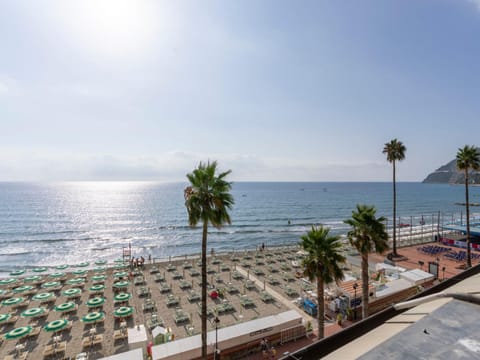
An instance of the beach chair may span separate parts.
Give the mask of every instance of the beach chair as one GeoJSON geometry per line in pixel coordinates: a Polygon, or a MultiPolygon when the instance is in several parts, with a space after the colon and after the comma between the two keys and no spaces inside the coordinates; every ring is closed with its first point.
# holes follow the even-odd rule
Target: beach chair
{"type": "Polygon", "coordinates": [[[227,265],[224,264],[220,266],[220,268],[221,272],[225,272],[230,271],[230,267],[227,265]]]}
{"type": "Polygon", "coordinates": [[[155,301],[154,301],[150,299],[146,299],[142,305],[143,311],[145,312],[152,311],[156,310],[156,305],[155,301]]]}
{"type": "Polygon", "coordinates": [[[166,270],[169,272],[172,272],[176,270],[176,266],[172,265],[174,264],[169,263],[167,267],[166,266],[166,270]]]}
{"type": "Polygon", "coordinates": [[[242,280],[244,279],[243,275],[239,273],[239,272],[235,270],[235,271],[232,272],[232,278],[235,280],[242,280]]]}
{"type": "Polygon", "coordinates": [[[156,282],[165,282],[166,280],[164,276],[162,274],[158,273],[156,275],[155,273],[154,280],[156,282]]]}
{"type": "Polygon", "coordinates": [[[175,280],[183,279],[183,275],[177,271],[174,271],[172,275],[172,278],[175,280]]]}
{"type": "Polygon", "coordinates": [[[198,270],[194,269],[191,269],[189,272],[190,276],[193,277],[199,276],[201,274],[198,270]]]}
{"type": "Polygon", "coordinates": [[[159,273],[159,269],[155,266],[152,266],[149,272],[151,273],[149,274],[155,274],[159,273]]]}
{"type": "Polygon", "coordinates": [[[240,299],[240,304],[245,308],[255,307],[256,306],[254,301],[247,296],[246,295],[242,295],[240,299]]]}
{"type": "Polygon", "coordinates": [[[199,294],[192,290],[191,290],[187,298],[189,302],[193,302],[200,301],[201,297],[199,294]]]}
{"type": "Polygon", "coordinates": [[[191,268],[192,268],[192,264],[188,262],[184,262],[182,266],[183,269],[187,270],[191,268]]]}
{"type": "Polygon", "coordinates": [[[260,299],[265,303],[273,302],[275,300],[272,295],[265,291],[262,291],[260,294],[260,299]]]}
{"type": "Polygon", "coordinates": [[[189,317],[181,308],[177,308],[175,309],[174,320],[176,324],[178,324],[183,323],[189,321],[189,317]]]}
{"type": "Polygon", "coordinates": [[[82,347],[84,348],[88,347],[92,347],[96,345],[100,345],[101,346],[103,342],[103,335],[101,334],[96,334],[96,335],[84,337],[82,340],[82,347]]]}
{"type": "Polygon", "coordinates": [[[134,278],[134,285],[143,285],[147,282],[145,282],[145,278],[142,276],[138,276],[134,278]]]}
{"type": "Polygon", "coordinates": [[[180,289],[184,290],[186,289],[190,289],[192,286],[191,282],[185,281],[187,280],[182,280],[179,285],[180,289]]]}
{"type": "Polygon", "coordinates": [[[166,303],[167,307],[175,306],[179,304],[180,300],[179,297],[176,296],[172,294],[170,294],[167,296],[166,303]]]}
{"type": "Polygon", "coordinates": [[[255,268],[254,270],[253,268],[253,273],[257,276],[263,276],[265,274],[262,269],[255,268]]]}

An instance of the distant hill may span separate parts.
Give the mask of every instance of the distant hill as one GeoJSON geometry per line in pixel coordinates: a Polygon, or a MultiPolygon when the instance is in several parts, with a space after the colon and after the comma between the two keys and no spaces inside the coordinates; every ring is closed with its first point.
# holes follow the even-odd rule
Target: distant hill
{"type": "MultiPolygon", "coordinates": [[[[465,180],[463,172],[459,172],[456,167],[456,160],[452,160],[428,175],[423,181],[423,183],[440,183],[459,184],[463,184],[465,180]]],[[[480,184],[480,172],[472,172],[469,177],[472,183],[480,184]]],[[[477,151],[480,151],[477,147],[477,151]]]]}

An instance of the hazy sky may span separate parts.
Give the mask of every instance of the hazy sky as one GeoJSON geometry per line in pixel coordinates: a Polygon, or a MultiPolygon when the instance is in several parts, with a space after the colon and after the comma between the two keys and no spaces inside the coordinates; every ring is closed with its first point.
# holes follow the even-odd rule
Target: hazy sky
{"type": "Polygon", "coordinates": [[[0,0],[0,180],[185,180],[185,175],[202,160],[217,159],[221,169],[233,169],[232,180],[329,181],[391,181],[391,166],[382,153],[384,143],[396,137],[407,146],[406,158],[398,167],[398,181],[421,181],[428,173],[454,158],[459,146],[480,144],[480,0],[264,1],[260,0],[198,1],[0,0]]]}

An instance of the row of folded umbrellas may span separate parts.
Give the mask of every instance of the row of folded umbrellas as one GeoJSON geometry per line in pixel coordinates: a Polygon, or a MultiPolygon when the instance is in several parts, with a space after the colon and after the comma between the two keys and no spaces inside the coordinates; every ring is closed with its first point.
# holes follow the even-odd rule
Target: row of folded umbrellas
{"type": "MultiPolygon", "coordinates": [[[[20,293],[33,290],[36,288],[31,285],[22,285],[12,289],[13,293],[20,293]]],[[[76,285],[83,284],[86,282],[86,278],[78,277],[76,278],[72,278],[64,282],[68,285],[76,285]]],[[[40,288],[55,288],[63,285],[60,281],[59,281],[49,281],[42,284],[40,288]]],[[[117,288],[123,288],[128,287],[130,281],[121,280],[114,283],[113,286],[117,288]]],[[[12,284],[16,282],[16,278],[10,278],[6,279],[0,279],[0,285],[8,285],[12,284]]],[[[104,275],[97,275],[91,277],[92,281],[104,281],[107,277],[104,275]]],[[[4,294],[8,291],[4,289],[0,289],[0,295],[4,294]]],[[[97,284],[90,288],[103,286],[97,284]]],[[[41,279],[39,278],[37,279],[32,279],[29,281],[36,281],[41,279]]],[[[120,275],[119,275],[116,277],[125,277],[120,275]]],[[[91,291],[97,291],[96,289],[91,291]]]]}
{"type": "MultiPolygon", "coordinates": [[[[53,267],[58,270],[64,270],[70,267],[81,268],[87,267],[91,264],[88,262],[82,262],[77,264],[71,265],[64,264],[53,267]]],[[[121,259],[117,259],[113,262],[115,262],[114,268],[121,269],[130,266],[121,259]]],[[[19,276],[25,274],[26,270],[21,269],[10,272],[10,276],[19,276]]],[[[31,269],[32,272],[39,273],[45,272],[50,268],[44,267],[40,267],[31,269]]],[[[104,269],[104,265],[108,264],[106,260],[97,260],[94,264],[101,267],[101,269],[104,269]]]]}
{"type": "MultiPolygon", "coordinates": [[[[42,276],[38,275],[32,275],[22,278],[23,282],[26,283],[30,282],[30,283],[39,281],[43,280],[42,276]]],[[[15,283],[19,281],[20,278],[12,277],[8,278],[0,279],[0,285],[10,285],[15,283]]],[[[53,279],[57,278],[61,278],[66,277],[67,273],[60,271],[49,274],[48,276],[53,279]]],[[[129,274],[125,271],[114,272],[113,276],[116,278],[120,278],[127,277],[129,274]]],[[[71,274],[78,276],[82,276],[87,274],[88,270],[80,269],[71,272],[71,274]]],[[[99,275],[95,275],[90,278],[94,281],[104,281],[108,276],[101,274],[99,275]]],[[[96,272],[102,272],[106,269],[102,267],[103,268],[98,268],[96,272]]],[[[17,276],[16,272],[12,272],[14,273],[10,273],[11,276],[17,276]]],[[[70,281],[78,278],[74,278],[69,280],[70,281]]]]}
{"type": "MultiPolygon", "coordinates": [[[[1,305],[6,306],[11,306],[18,305],[22,303],[28,299],[21,297],[11,297],[0,302],[1,305]]],[[[40,293],[33,296],[32,300],[44,302],[47,302],[51,299],[55,299],[55,294],[51,292],[43,292],[45,293],[40,293]]],[[[97,296],[86,301],[87,306],[94,307],[101,305],[105,302],[105,297],[97,296]]],[[[115,302],[124,302],[129,300],[133,296],[129,293],[122,292],[115,295],[114,298],[115,302]]],[[[74,297],[80,294],[81,290],[77,288],[66,289],[62,294],[66,297],[74,297]]]]}
{"type": "MultiPolygon", "coordinates": [[[[17,339],[27,336],[33,331],[33,326],[23,326],[14,329],[8,332],[3,336],[6,340],[17,339]]],[[[63,330],[69,323],[67,319],[59,319],[50,322],[43,327],[44,330],[48,332],[54,332],[63,330]]],[[[105,313],[100,311],[99,311],[89,313],[81,318],[81,321],[85,323],[94,323],[101,321],[105,318],[105,313]]],[[[121,318],[131,316],[134,311],[133,307],[124,306],[117,309],[113,312],[114,317],[121,318]]],[[[46,312],[46,308],[32,308],[23,312],[21,315],[25,317],[31,317],[38,316],[46,312]]],[[[8,321],[11,318],[12,314],[0,314],[0,323],[8,321]]],[[[72,303],[74,308],[75,303],[72,303]]]]}

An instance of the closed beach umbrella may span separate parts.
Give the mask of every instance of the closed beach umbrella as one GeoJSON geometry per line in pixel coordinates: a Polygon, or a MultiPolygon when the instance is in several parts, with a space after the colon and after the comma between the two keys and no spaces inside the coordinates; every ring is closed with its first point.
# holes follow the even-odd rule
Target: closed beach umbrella
{"type": "Polygon", "coordinates": [[[91,280],[94,282],[101,282],[106,280],[106,276],[104,275],[95,275],[91,277],[91,280]]]}
{"type": "Polygon", "coordinates": [[[34,275],[26,277],[23,279],[24,283],[28,283],[28,282],[32,283],[33,282],[37,282],[41,280],[42,278],[41,276],[37,275],[34,275]]]}
{"type": "Polygon", "coordinates": [[[10,274],[8,275],[13,276],[19,276],[24,274],[25,272],[25,270],[21,269],[22,270],[17,270],[10,272],[10,274]]]}
{"type": "Polygon", "coordinates": [[[62,295],[66,297],[75,297],[79,295],[82,291],[80,289],[76,288],[70,288],[72,289],[68,289],[62,292],[62,295]]]}
{"type": "Polygon", "coordinates": [[[1,304],[4,306],[11,306],[16,305],[22,303],[25,299],[22,297],[13,297],[2,301],[1,304]]]}
{"type": "Polygon", "coordinates": [[[116,288],[125,288],[129,286],[129,281],[119,281],[115,283],[112,285],[116,288]]]}
{"type": "Polygon", "coordinates": [[[0,314],[0,324],[9,320],[9,319],[13,316],[9,313],[5,314],[0,314]]]}
{"type": "Polygon", "coordinates": [[[106,267],[102,266],[97,266],[99,267],[95,267],[93,270],[94,272],[99,273],[104,272],[106,271],[106,267]]]}
{"type": "Polygon", "coordinates": [[[35,307],[26,310],[21,313],[21,316],[24,317],[36,317],[44,315],[47,311],[46,308],[42,307],[35,307]]]}
{"type": "Polygon", "coordinates": [[[89,262],[83,262],[76,264],[75,267],[85,267],[89,266],[89,262]]]}
{"type": "Polygon", "coordinates": [[[114,273],[114,277],[119,278],[123,277],[127,277],[128,275],[128,273],[124,271],[120,271],[122,272],[116,272],[114,273]]]}
{"type": "Polygon", "coordinates": [[[48,301],[46,300],[52,299],[55,297],[54,293],[50,292],[45,292],[37,294],[32,297],[32,300],[44,302],[42,301],[48,301]]]}
{"type": "Polygon", "coordinates": [[[50,322],[43,327],[44,330],[48,332],[56,332],[61,330],[65,328],[68,324],[68,320],[64,319],[59,319],[50,322]]]}
{"type": "Polygon", "coordinates": [[[66,283],[70,285],[75,285],[82,284],[86,281],[85,280],[84,278],[73,278],[66,281],[66,283]]]}
{"type": "Polygon", "coordinates": [[[70,311],[70,310],[74,309],[76,305],[74,302],[70,301],[71,302],[66,302],[55,306],[54,310],[58,312],[70,311]]]}
{"type": "Polygon", "coordinates": [[[123,306],[125,307],[120,307],[113,312],[114,316],[119,318],[126,317],[127,317],[133,314],[134,309],[133,308],[133,307],[126,306],[128,307],[123,306]]]}
{"type": "Polygon", "coordinates": [[[14,340],[22,338],[26,336],[32,332],[33,330],[34,329],[30,326],[25,326],[17,328],[16,328],[8,332],[3,337],[7,340],[14,340]]]}
{"type": "Polygon", "coordinates": [[[32,271],[38,273],[47,271],[47,268],[45,267],[38,267],[40,268],[36,268],[32,269],[32,271]]]}
{"type": "Polygon", "coordinates": [[[79,269],[77,270],[72,271],[73,274],[76,275],[85,275],[87,272],[87,270],[79,269]]]}
{"type": "Polygon", "coordinates": [[[0,285],[9,285],[14,283],[18,280],[15,278],[8,278],[6,279],[0,279],[0,285]]]}
{"type": "Polygon", "coordinates": [[[95,265],[104,265],[108,262],[105,260],[97,260],[96,262],[95,260],[95,265]]]}
{"type": "Polygon", "coordinates": [[[104,304],[105,300],[105,298],[101,297],[95,297],[91,299],[89,299],[86,303],[86,305],[89,307],[98,307],[104,304]]]}
{"type": "Polygon", "coordinates": [[[101,284],[97,284],[92,286],[88,289],[92,292],[100,292],[104,290],[105,289],[105,285],[101,284]]]}
{"type": "Polygon", "coordinates": [[[21,293],[31,291],[34,287],[30,285],[25,285],[17,287],[12,290],[15,293],[21,293]]]}
{"type": "Polygon", "coordinates": [[[133,296],[129,293],[120,293],[114,296],[114,300],[117,302],[122,302],[127,301],[133,296]]]}
{"type": "Polygon", "coordinates": [[[50,274],[49,277],[54,278],[61,278],[67,275],[66,274],[65,272],[58,271],[60,272],[55,272],[50,274]]]}
{"type": "Polygon", "coordinates": [[[95,311],[97,312],[92,312],[86,315],[81,318],[81,321],[85,323],[94,323],[103,319],[104,319],[105,315],[103,312],[99,312],[95,311]]]}
{"type": "Polygon", "coordinates": [[[42,288],[56,288],[61,286],[61,283],[58,281],[50,281],[52,282],[47,282],[41,285],[42,288]]]}
{"type": "Polygon", "coordinates": [[[69,267],[68,266],[67,264],[62,264],[57,266],[56,265],[55,269],[60,270],[64,270],[69,267]]]}

